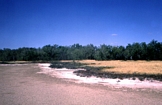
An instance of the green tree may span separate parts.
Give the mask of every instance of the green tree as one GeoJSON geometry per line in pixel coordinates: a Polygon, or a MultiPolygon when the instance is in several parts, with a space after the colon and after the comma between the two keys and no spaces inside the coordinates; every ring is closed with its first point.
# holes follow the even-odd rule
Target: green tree
{"type": "Polygon", "coordinates": [[[162,44],[154,40],[152,40],[148,45],[147,47],[148,57],[149,60],[161,60],[162,58],[161,54],[162,56],[162,44]]]}
{"type": "Polygon", "coordinates": [[[141,42],[143,43],[140,43],[141,51],[141,60],[147,60],[148,59],[147,54],[147,44],[145,42],[141,42]]]}
{"type": "Polygon", "coordinates": [[[123,60],[124,58],[124,54],[125,48],[122,46],[118,46],[120,47],[113,47],[112,50],[112,59],[119,60],[123,60]]]}
{"type": "Polygon", "coordinates": [[[104,44],[100,46],[101,47],[97,49],[95,55],[95,59],[100,60],[110,60],[112,57],[112,53],[111,55],[112,51],[112,46],[108,46],[104,44]]]}
{"type": "Polygon", "coordinates": [[[11,61],[12,59],[12,53],[11,52],[12,50],[8,48],[4,48],[1,56],[2,61],[11,61]]]}
{"type": "Polygon", "coordinates": [[[90,45],[84,46],[82,51],[84,55],[84,57],[82,58],[87,59],[94,59],[96,47],[92,44],[88,44],[90,45]]]}

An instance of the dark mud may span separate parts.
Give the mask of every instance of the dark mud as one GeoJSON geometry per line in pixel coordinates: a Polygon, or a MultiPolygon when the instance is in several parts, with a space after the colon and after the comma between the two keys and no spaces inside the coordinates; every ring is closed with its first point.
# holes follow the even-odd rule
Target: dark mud
{"type": "Polygon", "coordinates": [[[152,81],[155,80],[162,81],[162,74],[143,74],[135,73],[129,74],[110,72],[103,72],[100,70],[105,69],[111,69],[115,67],[95,67],[87,66],[87,64],[79,63],[74,61],[72,62],[55,62],[51,63],[50,67],[53,68],[61,68],[76,69],[80,68],[81,69],[86,69],[84,70],[80,70],[72,72],[78,76],[85,77],[89,77],[93,76],[103,78],[110,78],[114,79],[118,78],[121,79],[125,79],[127,78],[132,79],[134,80],[138,78],[141,81],[148,80],[152,81]]]}
{"type": "Polygon", "coordinates": [[[155,74],[157,75],[153,74],[140,74],[136,73],[130,74],[126,74],[111,72],[105,72],[107,73],[97,71],[96,73],[96,71],[88,70],[82,71],[84,70],[80,70],[72,72],[78,76],[85,77],[89,77],[93,76],[101,78],[108,78],[117,79],[115,78],[121,79],[125,79],[127,78],[135,80],[137,78],[141,81],[148,80],[152,81],[155,80],[162,81],[162,75],[160,74],[155,74]]]}

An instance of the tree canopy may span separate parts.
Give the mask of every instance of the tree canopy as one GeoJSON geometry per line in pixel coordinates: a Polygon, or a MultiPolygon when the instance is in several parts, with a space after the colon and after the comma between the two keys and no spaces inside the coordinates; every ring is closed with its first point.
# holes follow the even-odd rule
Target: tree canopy
{"type": "Polygon", "coordinates": [[[162,60],[162,43],[154,40],[147,44],[145,42],[139,43],[128,44],[126,47],[122,46],[116,46],[106,45],[104,44],[97,47],[92,44],[90,44],[83,46],[79,44],[74,44],[70,46],[61,46],[54,44],[56,45],[46,45],[41,48],[29,48],[25,47],[16,49],[10,49],[8,48],[0,49],[0,61],[22,61],[20,60],[27,61],[34,61],[41,60],[45,61],[58,60],[81,60],[85,59],[98,60],[162,60]]]}

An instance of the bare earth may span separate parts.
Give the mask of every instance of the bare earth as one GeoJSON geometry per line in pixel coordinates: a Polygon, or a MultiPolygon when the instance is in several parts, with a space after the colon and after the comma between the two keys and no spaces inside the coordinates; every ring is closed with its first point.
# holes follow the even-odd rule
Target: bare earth
{"type": "Polygon", "coordinates": [[[36,73],[41,70],[40,69],[37,64],[31,64],[9,65],[2,65],[1,63],[0,68],[0,105],[162,105],[162,92],[151,89],[139,89],[119,88],[114,88],[107,86],[100,85],[94,84],[83,84],[85,83],[78,84],[71,81],[67,81],[64,79],[53,77],[44,74],[40,74],[36,73]]]}

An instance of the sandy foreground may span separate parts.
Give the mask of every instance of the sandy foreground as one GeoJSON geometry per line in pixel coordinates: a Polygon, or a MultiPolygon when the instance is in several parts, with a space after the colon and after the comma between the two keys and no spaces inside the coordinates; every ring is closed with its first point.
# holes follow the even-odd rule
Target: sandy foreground
{"type": "Polygon", "coordinates": [[[156,81],[150,83],[149,81],[140,82],[137,80],[133,82],[126,80],[121,81],[117,82],[119,80],[106,80],[93,77],[89,78],[83,78],[73,75],[72,72],[74,70],[61,69],[63,70],[55,69],[50,69],[48,64],[20,64],[16,65],[10,64],[1,64],[0,67],[0,105],[162,105],[162,99],[161,101],[162,95],[162,86],[160,82],[156,81]],[[145,85],[141,85],[145,83],[145,85]]]}

